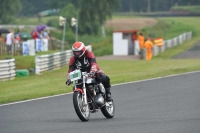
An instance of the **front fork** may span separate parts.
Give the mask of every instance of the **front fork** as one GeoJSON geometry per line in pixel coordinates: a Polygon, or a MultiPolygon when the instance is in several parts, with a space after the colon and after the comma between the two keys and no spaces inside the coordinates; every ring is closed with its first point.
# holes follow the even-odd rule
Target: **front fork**
{"type": "Polygon", "coordinates": [[[75,83],[74,82],[75,87],[74,85],[74,91],[80,91],[82,93],[83,97],[82,98],[83,104],[84,106],[88,105],[87,98],[86,90],[85,81],[85,76],[83,76],[83,89],[79,88],[77,88],[75,83]]]}
{"type": "Polygon", "coordinates": [[[84,105],[88,105],[87,98],[86,89],[85,82],[85,78],[87,77],[83,76],[83,93],[84,91],[83,95],[84,101],[84,105]]]}

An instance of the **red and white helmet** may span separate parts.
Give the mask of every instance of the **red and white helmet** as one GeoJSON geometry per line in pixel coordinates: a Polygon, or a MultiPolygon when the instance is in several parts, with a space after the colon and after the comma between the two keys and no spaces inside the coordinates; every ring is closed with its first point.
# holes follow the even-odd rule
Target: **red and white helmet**
{"type": "Polygon", "coordinates": [[[86,48],[83,42],[76,42],[72,45],[72,49],[73,53],[76,58],[81,58],[84,54],[86,50],[86,48]]]}

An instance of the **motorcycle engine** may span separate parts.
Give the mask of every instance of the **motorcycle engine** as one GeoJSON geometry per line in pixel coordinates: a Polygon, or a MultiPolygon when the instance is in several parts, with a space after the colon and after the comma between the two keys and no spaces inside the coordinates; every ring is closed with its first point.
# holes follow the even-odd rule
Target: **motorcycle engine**
{"type": "Polygon", "coordinates": [[[93,84],[91,84],[87,85],[87,87],[89,89],[87,89],[90,94],[90,95],[94,97],[96,94],[95,92],[94,94],[95,89],[93,84]]]}
{"type": "Polygon", "coordinates": [[[103,94],[97,94],[95,98],[95,103],[98,107],[102,107],[105,103],[104,98],[102,95],[103,94]]]}

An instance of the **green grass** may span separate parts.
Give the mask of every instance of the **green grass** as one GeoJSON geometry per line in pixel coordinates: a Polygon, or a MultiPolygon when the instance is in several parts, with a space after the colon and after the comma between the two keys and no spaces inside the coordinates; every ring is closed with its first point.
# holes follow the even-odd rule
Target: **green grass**
{"type": "MultiPolygon", "coordinates": [[[[192,40],[188,41],[190,42],[185,42],[185,44],[184,45],[180,45],[173,48],[174,49],[169,49],[155,57],[153,58],[158,59],[156,58],[163,59],[170,59],[174,57],[176,55],[180,53],[185,51],[195,45],[195,44],[200,42],[200,38],[199,40],[200,34],[200,28],[198,22],[199,24],[200,18],[198,17],[175,17],[177,18],[171,17],[164,17],[162,18],[163,17],[159,18],[159,20],[167,22],[179,23],[185,27],[192,27],[189,29],[191,29],[193,36],[192,40]]],[[[177,31],[176,29],[175,31],[177,31]]],[[[169,33],[171,33],[170,31],[169,33]]]]}
{"type": "Polygon", "coordinates": [[[179,23],[185,24],[185,26],[194,27],[192,29],[196,28],[195,29],[199,32],[197,33],[199,36],[200,26],[199,28],[199,23],[198,23],[200,20],[200,18],[198,17],[175,17],[177,18],[171,17],[162,17],[164,18],[159,18],[159,20],[169,21],[173,21],[179,23]]]}
{"type": "MultiPolygon", "coordinates": [[[[20,56],[2,55],[4,56],[0,56],[0,60],[2,60],[6,58],[13,58],[15,59],[16,69],[24,69],[35,68],[35,56],[24,56],[18,55],[20,56]]],[[[40,52],[38,52],[37,51],[36,56],[38,55],[51,54],[52,54],[56,52],[61,52],[57,50],[53,50],[55,51],[40,52]]]]}
{"type": "Polygon", "coordinates": [[[112,55],[113,51],[112,41],[110,37],[106,39],[105,39],[98,43],[92,44],[92,50],[95,54],[95,56],[111,55],[112,55]]]}
{"type": "MultiPolygon", "coordinates": [[[[183,17],[179,17],[175,18],[158,18],[166,23],[170,22],[179,23],[186,26],[192,27],[195,33],[195,37],[190,41],[188,41],[181,45],[174,47],[176,48],[169,49],[155,57],[150,61],[140,60],[136,61],[124,60],[119,61],[113,60],[97,60],[99,65],[111,79],[111,83],[114,84],[145,79],[175,74],[193,71],[200,70],[200,63],[199,59],[170,59],[174,56],[192,47],[195,43],[200,41],[199,38],[200,34],[200,28],[198,25],[200,18],[194,17],[185,18],[183,17]]],[[[72,90],[71,85],[70,87],[65,85],[65,79],[68,68],[67,66],[62,69],[50,72],[47,72],[41,75],[32,75],[28,77],[16,77],[16,79],[11,81],[0,82],[0,104],[24,100],[46,96],[71,92],[72,90]]],[[[35,58],[26,56],[28,58],[22,57],[20,58],[16,57],[17,65],[22,64],[27,64],[32,67],[33,64],[27,62],[33,62],[35,58]]],[[[107,47],[104,47],[107,44],[112,40],[108,40],[108,42],[101,42],[96,45],[99,45],[93,48],[100,52],[103,46],[105,49],[102,52],[108,49],[111,45],[107,47]]],[[[179,30],[175,30],[175,32],[179,30]]]]}
{"type": "Polygon", "coordinates": [[[199,5],[197,6],[174,6],[170,9],[172,10],[176,10],[181,11],[179,10],[183,11],[187,11],[193,13],[200,13],[200,6],[199,5]]]}
{"type": "Polygon", "coordinates": [[[193,31],[193,36],[195,36],[198,31],[197,32],[196,28],[190,25],[182,23],[178,21],[176,21],[173,19],[162,19],[158,18],[159,21],[158,22],[155,26],[151,27],[149,27],[142,29],[142,32],[146,35],[150,34],[152,38],[156,38],[161,37],[165,40],[171,39],[180,35],[183,33],[191,31],[193,31]]]}
{"type": "MultiPolygon", "coordinates": [[[[186,60],[166,60],[156,59],[158,60],[147,61],[143,60],[135,61],[120,60],[122,61],[109,61],[99,60],[98,62],[100,67],[104,70],[106,74],[110,76],[112,84],[120,83],[139,80],[168,75],[177,73],[181,73],[186,72],[198,70],[200,69],[200,64],[199,60],[194,59],[186,60]]],[[[65,67],[59,70],[50,72],[40,75],[34,75],[27,77],[17,77],[15,80],[3,82],[0,82],[1,89],[0,90],[0,104],[17,101],[46,96],[58,94],[65,93],[72,91],[71,87],[65,85],[65,79],[68,68],[65,67]]]]}
{"type": "Polygon", "coordinates": [[[192,47],[196,42],[200,42],[200,39],[197,37],[195,38],[194,39],[190,41],[186,41],[184,44],[176,46],[171,49],[170,49],[165,50],[165,52],[161,53],[158,55],[152,58],[155,59],[170,59],[177,55],[178,54],[183,52],[192,47]]]}
{"type": "Polygon", "coordinates": [[[18,18],[15,20],[15,24],[22,25],[36,25],[45,24],[50,20],[55,19],[53,20],[57,20],[60,18],[57,16],[50,16],[46,17],[42,17],[40,22],[37,17],[33,17],[29,18],[25,17],[24,18],[22,17],[18,18]]]}

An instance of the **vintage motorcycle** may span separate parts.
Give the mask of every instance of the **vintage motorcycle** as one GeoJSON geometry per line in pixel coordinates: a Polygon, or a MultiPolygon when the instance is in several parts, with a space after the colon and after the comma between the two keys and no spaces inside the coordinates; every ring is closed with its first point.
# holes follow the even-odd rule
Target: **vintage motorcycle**
{"type": "Polygon", "coordinates": [[[94,113],[100,110],[106,118],[113,118],[115,113],[115,110],[114,101],[110,101],[110,102],[105,101],[106,97],[105,92],[106,94],[105,89],[102,83],[98,83],[95,79],[95,75],[92,75],[91,73],[83,72],[79,71],[81,70],[75,70],[69,73],[70,81],[73,82],[74,86],[73,87],[74,92],[73,95],[73,104],[77,115],[81,121],[88,121],[90,118],[90,113],[94,113]]]}

